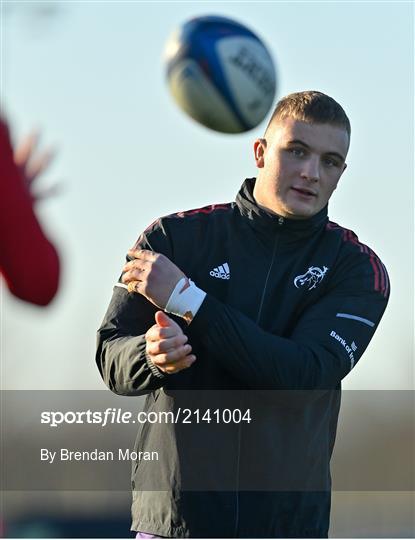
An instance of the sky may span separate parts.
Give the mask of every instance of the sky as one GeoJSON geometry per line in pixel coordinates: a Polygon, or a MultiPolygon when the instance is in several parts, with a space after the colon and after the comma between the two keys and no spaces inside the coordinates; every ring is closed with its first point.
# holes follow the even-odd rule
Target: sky
{"type": "Polygon", "coordinates": [[[62,194],[38,204],[38,217],[60,252],[63,268],[61,288],[55,301],[47,308],[36,308],[13,298],[1,282],[1,363],[2,389],[105,389],[95,365],[95,334],[104,314],[128,250],[143,229],[160,215],[233,200],[244,178],[256,175],[252,146],[255,137],[261,136],[267,122],[242,135],[221,135],[198,125],[177,108],[166,86],[163,50],[171,31],[191,17],[212,14],[233,18],[255,31],[265,41],[277,65],[279,97],[298,90],[315,89],[328,93],[343,105],[352,123],[352,140],[347,169],[329,205],[329,218],[358,233],[359,239],[377,252],[389,271],[392,292],[389,306],[371,346],[342,386],[352,389],[407,389],[413,387],[413,268],[414,230],[413,163],[413,4],[408,2],[87,2],[1,2],[1,102],[9,120],[14,142],[35,128],[42,132],[42,147],[57,147],[57,158],[39,183],[39,188],[63,182],[62,194]]]}

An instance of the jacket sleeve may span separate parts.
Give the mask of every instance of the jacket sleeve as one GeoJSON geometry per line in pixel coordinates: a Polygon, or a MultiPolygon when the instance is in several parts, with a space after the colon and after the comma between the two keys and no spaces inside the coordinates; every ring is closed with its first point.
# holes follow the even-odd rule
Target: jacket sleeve
{"type": "Polygon", "coordinates": [[[375,290],[373,270],[367,259],[361,258],[359,263],[331,288],[319,301],[303,312],[294,328],[286,338],[265,331],[250,319],[235,309],[226,305],[208,294],[189,328],[189,335],[197,335],[210,354],[211,361],[218,361],[248,388],[257,389],[298,390],[322,390],[335,389],[357,362],[367,347],[379,323],[387,304],[389,293],[389,282],[383,266],[385,284],[382,290],[375,290]]]}
{"type": "MultiPolygon", "coordinates": [[[[96,363],[104,381],[110,390],[119,395],[143,395],[162,386],[166,377],[151,361],[146,352],[145,332],[155,323],[154,314],[158,309],[142,295],[130,292],[121,284],[121,277],[114,287],[111,301],[97,335],[96,363]]],[[[171,252],[168,237],[160,221],[156,221],[139,238],[135,245],[135,249],[147,249],[162,253],[171,258],[171,252]]]]}

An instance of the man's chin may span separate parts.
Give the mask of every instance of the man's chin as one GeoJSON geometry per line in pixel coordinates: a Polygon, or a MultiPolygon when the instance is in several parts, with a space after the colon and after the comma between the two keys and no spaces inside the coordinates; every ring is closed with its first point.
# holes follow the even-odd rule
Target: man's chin
{"type": "Polygon", "coordinates": [[[315,215],[318,211],[314,206],[308,205],[292,205],[286,208],[287,217],[290,219],[297,219],[297,220],[310,218],[315,215]]]}

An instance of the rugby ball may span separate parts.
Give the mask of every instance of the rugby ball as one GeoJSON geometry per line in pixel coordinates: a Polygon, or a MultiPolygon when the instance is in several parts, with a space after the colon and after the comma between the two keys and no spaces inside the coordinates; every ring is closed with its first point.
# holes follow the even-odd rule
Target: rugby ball
{"type": "Polygon", "coordinates": [[[228,18],[216,16],[204,16],[191,19],[173,32],[167,43],[165,50],[165,62],[168,85],[173,98],[182,110],[195,120],[208,128],[224,133],[239,133],[247,131],[257,126],[267,114],[274,101],[276,90],[276,72],[271,55],[259,37],[242,24],[228,18]]]}

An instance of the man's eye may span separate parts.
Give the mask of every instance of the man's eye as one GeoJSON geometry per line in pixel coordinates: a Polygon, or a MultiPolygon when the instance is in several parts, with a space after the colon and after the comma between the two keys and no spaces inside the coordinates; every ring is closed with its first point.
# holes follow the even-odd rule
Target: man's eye
{"type": "Polygon", "coordinates": [[[339,164],[337,160],[330,158],[325,158],[324,160],[324,164],[329,167],[335,167],[339,166],[339,164]]]}
{"type": "Polygon", "coordinates": [[[293,155],[299,157],[300,157],[304,156],[305,152],[304,149],[300,148],[291,148],[290,150],[292,154],[293,155]]]}

